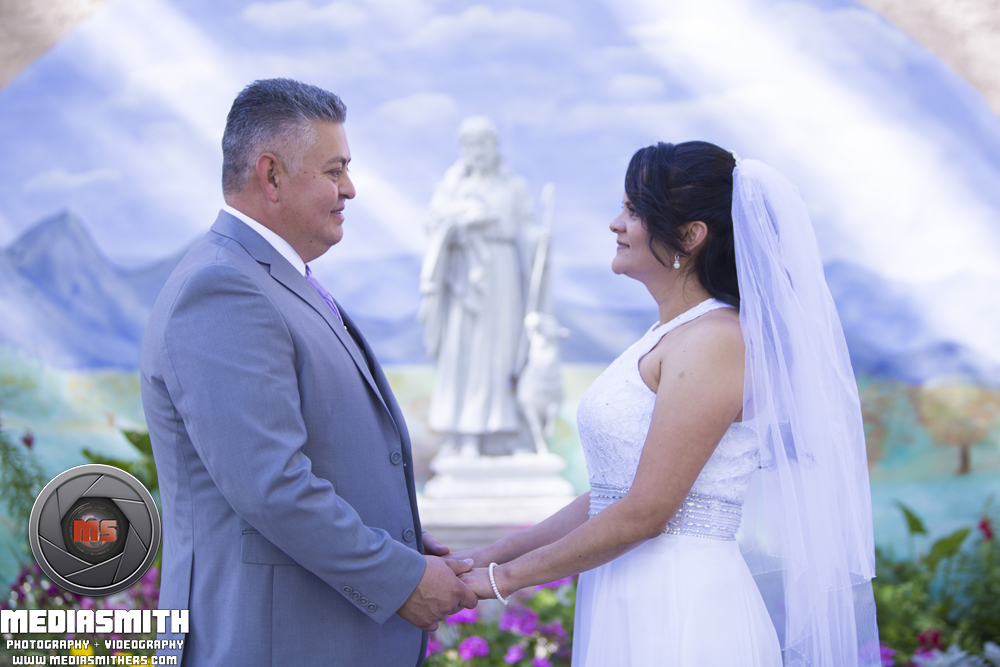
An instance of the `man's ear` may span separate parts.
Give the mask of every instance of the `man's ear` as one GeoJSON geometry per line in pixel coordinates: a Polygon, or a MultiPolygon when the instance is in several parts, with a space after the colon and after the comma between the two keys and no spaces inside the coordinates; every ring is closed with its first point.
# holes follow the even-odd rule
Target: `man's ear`
{"type": "Polygon", "coordinates": [[[681,237],[684,250],[689,254],[695,251],[707,237],[708,233],[707,226],[703,221],[697,220],[685,223],[682,227],[682,232],[681,237]]]}
{"type": "Polygon", "coordinates": [[[261,154],[257,159],[255,163],[255,170],[260,187],[267,198],[272,203],[278,203],[278,186],[281,179],[284,175],[283,165],[279,159],[272,153],[266,152],[261,154]]]}

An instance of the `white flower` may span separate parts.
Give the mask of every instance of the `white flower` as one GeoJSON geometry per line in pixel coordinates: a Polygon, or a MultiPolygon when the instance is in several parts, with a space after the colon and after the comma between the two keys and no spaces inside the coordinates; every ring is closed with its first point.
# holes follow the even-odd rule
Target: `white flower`
{"type": "MultiPolygon", "coordinates": [[[[935,649],[931,653],[913,657],[913,662],[920,667],[989,667],[989,663],[977,656],[970,656],[967,651],[961,651],[957,645],[953,645],[945,652],[935,649]]],[[[1000,649],[996,655],[1000,656],[1000,649]]],[[[993,663],[999,666],[1000,663],[993,663]]]]}
{"type": "Polygon", "coordinates": [[[991,641],[987,641],[984,645],[984,650],[983,657],[991,664],[995,667],[1000,667],[1000,646],[991,641]]]}

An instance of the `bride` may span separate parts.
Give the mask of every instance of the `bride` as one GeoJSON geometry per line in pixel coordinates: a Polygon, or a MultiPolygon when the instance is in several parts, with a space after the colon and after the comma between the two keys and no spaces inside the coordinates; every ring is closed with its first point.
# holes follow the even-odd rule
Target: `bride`
{"type": "Polygon", "coordinates": [[[874,566],[870,497],[860,407],[841,327],[828,290],[811,225],[797,190],[775,170],[702,141],[646,147],[634,154],[626,172],[622,212],[609,225],[618,243],[611,269],[643,283],[657,303],[660,320],[596,380],[579,404],[578,423],[592,489],[549,519],[477,550],[454,556],[474,558],[476,569],[462,577],[481,597],[505,600],[516,590],[579,573],[573,655],[573,667],[666,665],[695,667],[809,665],[836,667],[880,664],[871,582],[874,566]]]}

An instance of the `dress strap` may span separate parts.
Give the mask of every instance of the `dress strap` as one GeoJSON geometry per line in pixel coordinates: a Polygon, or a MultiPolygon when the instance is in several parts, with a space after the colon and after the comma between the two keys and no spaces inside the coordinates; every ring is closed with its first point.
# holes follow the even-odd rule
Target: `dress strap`
{"type": "Polygon", "coordinates": [[[710,298],[685,311],[671,320],[664,324],[655,324],[646,334],[651,334],[655,332],[655,339],[657,341],[669,332],[676,328],[693,320],[710,311],[721,308],[733,308],[733,306],[720,301],[714,298],[710,298]]]}

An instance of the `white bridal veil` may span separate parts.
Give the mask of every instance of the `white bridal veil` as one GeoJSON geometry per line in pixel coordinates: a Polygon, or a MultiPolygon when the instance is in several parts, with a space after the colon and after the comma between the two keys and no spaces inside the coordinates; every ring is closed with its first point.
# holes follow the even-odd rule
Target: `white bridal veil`
{"type": "Polygon", "coordinates": [[[870,492],[863,427],[858,394],[841,324],[824,277],[816,239],[805,205],[795,187],[777,171],[757,160],[738,160],[734,173],[733,216],[736,259],[741,299],[740,319],[747,350],[743,422],[755,429],[760,441],[760,471],[744,506],[743,553],[758,582],[777,628],[786,666],[845,667],[881,664],[871,580],[875,574],[870,492]]]}

